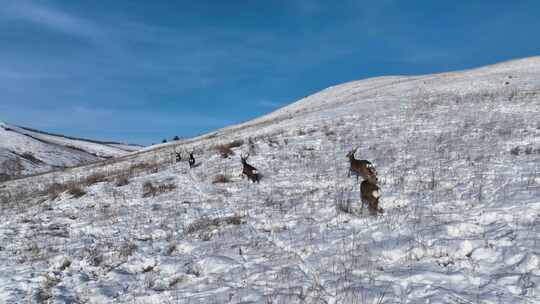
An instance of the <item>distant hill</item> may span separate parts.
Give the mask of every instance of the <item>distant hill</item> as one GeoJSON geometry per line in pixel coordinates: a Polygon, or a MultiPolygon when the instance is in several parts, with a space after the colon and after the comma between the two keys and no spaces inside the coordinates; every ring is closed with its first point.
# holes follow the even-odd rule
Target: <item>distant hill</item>
{"type": "Polygon", "coordinates": [[[120,156],[139,149],[143,146],[125,144],[112,142],[105,142],[71,137],[50,133],[0,122],[0,181],[47,171],[84,164],[92,162],[120,156]]]}

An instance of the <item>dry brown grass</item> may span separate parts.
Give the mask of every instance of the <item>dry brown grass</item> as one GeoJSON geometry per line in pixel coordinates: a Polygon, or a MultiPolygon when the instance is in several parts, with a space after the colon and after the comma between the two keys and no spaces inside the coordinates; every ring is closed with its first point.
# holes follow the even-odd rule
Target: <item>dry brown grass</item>
{"type": "Polygon", "coordinates": [[[237,215],[233,215],[231,216],[214,218],[204,217],[196,220],[186,227],[185,232],[188,234],[192,234],[200,231],[205,230],[211,227],[216,227],[226,225],[241,225],[243,222],[243,216],[237,215]]]}
{"type": "Polygon", "coordinates": [[[154,197],[159,195],[163,193],[169,192],[175,189],[176,189],[176,185],[171,183],[169,183],[155,184],[149,181],[143,184],[143,197],[154,197]]]}
{"type": "Polygon", "coordinates": [[[50,199],[54,199],[58,197],[61,193],[63,193],[67,190],[67,186],[64,184],[57,183],[53,183],[47,188],[46,192],[50,199]]]}
{"type": "Polygon", "coordinates": [[[162,163],[156,162],[142,162],[140,163],[136,163],[131,165],[123,174],[127,174],[130,177],[137,176],[143,174],[151,174],[156,173],[163,169],[166,165],[162,163]]]}
{"type": "Polygon", "coordinates": [[[276,138],[271,136],[267,136],[265,139],[269,146],[271,147],[275,147],[280,146],[279,140],[276,138]]]}
{"type": "Polygon", "coordinates": [[[124,186],[129,184],[129,175],[127,174],[122,174],[118,176],[117,176],[115,180],[115,186],[119,187],[124,186]]]}
{"type": "MultiPolygon", "coordinates": [[[[61,183],[57,182],[48,185],[45,190],[38,193],[39,196],[45,196],[49,199],[54,199],[58,198],[60,194],[68,192],[70,194],[74,197],[80,197],[86,194],[85,187],[99,183],[109,181],[119,187],[129,184],[129,179],[134,176],[155,173],[164,168],[165,168],[166,164],[157,162],[143,162],[133,164],[126,169],[112,171],[107,173],[95,172],[85,177],[66,181],[61,183]]],[[[172,185],[159,185],[150,190],[150,195],[155,195],[172,190],[176,186],[172,185]]],[[[35,197],[36,193],[26,193],[25,197],[30,198],[35,197]]]]}
{"type": "Polygon", "coordinates": [[[95,173],[85,178],[85,184],[89,186],[97,183],[106,181],[107,179],[105,175],[106,174],[99,173],[95,173]]]}
{"type": "Polygon", "coordinates": [[[336,135],[335,131],[334,131],[327,125],[326,125],[322,128],[322,132],[327,136],[325,137],[331,137],[336,135]]]}
{"type": "Polygon", "coordinates": [[[73,183],[72,183],[68,185],[67,192],[73,196],[74,198],[78,198],[83,196],[87,193],[86,192],[80,185],[73,183]]]}
{"type": "Polygon", "coordinates": [[[63,184],[59,183],[54,183],[49,186],[46,191],[46,193],[49,197],[51,199],[55,199],[61,194],[66,192],[72,195],[72,197],[77,198],[84,196],[86,193],[80,183],[79,183],[72,182],[63,184]]]}
{"type": "Polygon", "coordinates": [[[235,140],[231,142],[230,143],[217,145],[213,146],[212,149],[217,151],[223,158],[227,158],[232,155],[234,155],[234,151],[231,149],[235,148],[240,147],[244,144],[244,140],[235,140]]]}
{"type": "Polygon", "coordinates": [[[212,182],[214,184],[223,183],[227,183],[231,182],[231,180],[227,175],[221,174],[219,174],[215,176],[212,182]]]}

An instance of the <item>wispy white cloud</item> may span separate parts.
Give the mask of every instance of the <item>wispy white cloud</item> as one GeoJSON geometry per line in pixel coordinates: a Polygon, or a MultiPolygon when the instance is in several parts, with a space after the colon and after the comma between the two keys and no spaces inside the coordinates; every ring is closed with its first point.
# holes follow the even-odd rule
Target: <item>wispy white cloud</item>
{"type": "Polygon", "coordinates": [[[102,36],[104,32],[102,28],[96,24],[90,21],[60,9],[54,7],[50,5],[43,5],[35,2],[23,0],[9,1],[3,4],[2,15],[4,19],[18,20],[32,23],[38,26],[41,26],[57,32],[83,38],[96,39],[102,36]]]}

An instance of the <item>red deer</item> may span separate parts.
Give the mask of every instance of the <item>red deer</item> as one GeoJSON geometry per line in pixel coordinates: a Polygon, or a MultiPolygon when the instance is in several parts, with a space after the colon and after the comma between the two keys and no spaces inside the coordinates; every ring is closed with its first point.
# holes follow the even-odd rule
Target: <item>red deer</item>
{"type": "Polygon", "coordinates": [[[364,180],[361,184],[361,191],[362,211],[366,203],[371,215],[375,215],[378,213],[383,213],[383,209],[379,207],[380,188],[376,184],[372,183],[368,180],[364,180]]]}
{"type": "Polygon", "coordinates": [[[259,181],[260,177],[257,169],[251,165],[247,163],[247,159],[249,158],[249,154],[246,155],[248,156],[245,156],[241,155],[241,162],[243,166],[243,169],[241,174],[243,179],[244,175],[253,182],[255,182],[259,183],[259,181]]]}
{"type": "Polygon", "coordinates": [[[174,149],[171,153],[171,158],[174,163],[177,163],[182,161],[182,152],[178,152],[176,148],[174,148],[174,149]]]}
{"type": "Polygon", "coordinates": [[[358,148],[355,148],[348,153],[347,153],[346,157],[349,158],[350,164],[349,172],[348,173],[348,177],[350,177],[351,173],[355,173],[358,181],[359,174],[363,179],[368,180],[375,185],[377,182],[377,173],[372,163],[366,160],[361,160],[355,159],[355,153],[358,148]]]}
{"type": "Polygon", "coordinates": [[[190,168],[193,168],[195,165],[195,161],[196,163],[194,156],[193,157],[193,152],[190,152],[189,155],[189,164],[190,168]]]}

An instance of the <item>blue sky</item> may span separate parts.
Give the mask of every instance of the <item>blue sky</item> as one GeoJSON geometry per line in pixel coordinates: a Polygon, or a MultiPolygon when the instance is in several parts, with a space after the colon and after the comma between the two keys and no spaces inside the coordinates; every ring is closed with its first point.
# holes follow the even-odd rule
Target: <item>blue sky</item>
{"type": "Polygon", "coordinates": [[[187,137],[253,118],[334,84],[380,75],[428,73],[468,68],[526,56],[540,55],[540,41],[537,37],[540,26],[540,1],[319,1],[315,0],[263,1],[157,1],[135,0],[95,1],[56,1],[0,0],[0,119],[11,123],[69,135],[147,144],[177,135],[187,137]]]}

